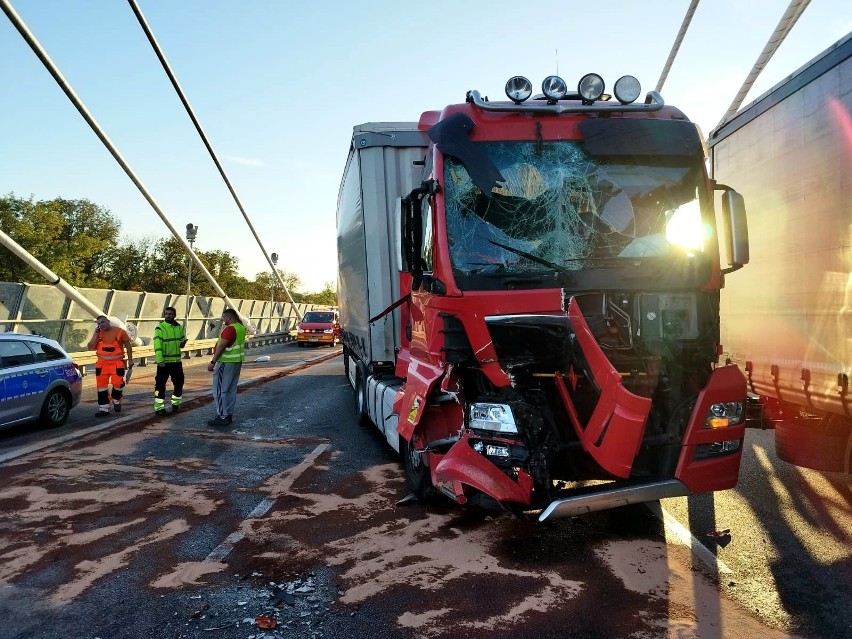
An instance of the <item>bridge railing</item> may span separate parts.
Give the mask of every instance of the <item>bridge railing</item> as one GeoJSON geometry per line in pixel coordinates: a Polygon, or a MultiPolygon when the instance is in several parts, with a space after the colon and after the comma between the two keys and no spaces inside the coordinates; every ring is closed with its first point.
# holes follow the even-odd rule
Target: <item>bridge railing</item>
{"type": "MultiPolygon", "coordinates": [[[[182,350],[183,358],[188,360],[194,357],[210,356],[212,353],[218,338],[190,340],[182,350]]],[[[289,332],[280,333],[256,334],[246,339],[246,345],[247,350],[270,344],[289,342],[293,339],[289,332]]],[[[136,365],[146,366],[154,364],[154,348],[152,344],[133,347],[133,358],[136,365]]],[[[80,352],[69,353],[74,360],[80,367],[84,375],[90,372],[97,359],[95,351],[84,351],[80,352]]],[[[250,357],[248,352],[246,358],[250,357]]]]}
{"type": "MultiPolygon", "coordinates": [[[[120,318],[139,345],[134,347],[134,359],[153,357],[152,341],[154,328],[162,319],[162,311],[167,305],[177,308],[178,322],[183,322],[185,314],[189,341],[184,352],[185,357],[202,354],[212,348],[222,329],[221,314],[226,306],[221,298],[189,296],[174,294],[82,288],[78,291],[106,315],[120,318]]],[[[56,340],[81,364],[87,365],[91,356],[86,349],[94,329],[94,320],[88,312],[54,286],[0,281],[0,331],[39,334],[56,340]]],[[[257,327],[257,332],[249,342],[249,347],[267,340],[287,340],[298,323],[300,314],[312,309],[315,305],[264,300],[234,299],[235,309],[257,327]]]]}

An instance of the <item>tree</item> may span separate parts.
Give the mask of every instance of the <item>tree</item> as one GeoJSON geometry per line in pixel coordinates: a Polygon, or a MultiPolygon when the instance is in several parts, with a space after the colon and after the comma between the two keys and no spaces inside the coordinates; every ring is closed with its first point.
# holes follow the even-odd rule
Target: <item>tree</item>
{"type": "Polygon", "coordinates": [[[337,306],[337,292],[332,282],[326,282],[322,290],[318,293],[313,293],[306,295],[302,301],[310,303],[328,306],[337,306]]]}
{"type": "MultiPolygon", "coordinates": [[[[287,301],[287,297],[280,284],[277,278],[273,281],[271,273],[263,271],[255,275],[253,299],[265,299],[271,295],[274,283],[274,299],[277,301],[287,301]]],[[[298,291],[302,285],[300,277],[296,274],[290,273],[282,269],[278,269],[277,271],[291,296],[296,302],[298,291]]]]}
{"type": "MultiPolygon", "coordinates": [[[[162,293],[179,293],[185,291],[188,271],[189,256],[183,243],[172,236],[156,240],[148,257],[144,264],[145,268],[140,273],[140,284],[143,290],[162,293]]],[[[193,272],[193,282],[198,271],[197,267],[193,272]]],[[[199,293],[194,284],[192,288],[194,293],[199,293]]]]}
{"type": "Polygon", "coordinates": [[[157,269],[153,264],[153,257],[156,253],[157,239],[148,236],[129,241],[109,250],[107,258],[110,273],[109,275],[110,287],[119,290],[144,291],[154,291],[148,284],[150,276],[157,269]]]}
{"type": "MultiPolygon", "coordinates": [[[[108,287],[108,254],[117,246],[121,224],[108,210],[87,200],[66,200],[59,198],[48,201],[35,201],[32,196],[28,199],[17,198],[12,193],[0,199],[0,228],[23,248],[59,276],[74,286],[89,287],[108,287]]],[[[39,281],[43,278],[30,267],[25,266],[21,259],[4,248],[0,253],[0,281],[39,281]]]]}

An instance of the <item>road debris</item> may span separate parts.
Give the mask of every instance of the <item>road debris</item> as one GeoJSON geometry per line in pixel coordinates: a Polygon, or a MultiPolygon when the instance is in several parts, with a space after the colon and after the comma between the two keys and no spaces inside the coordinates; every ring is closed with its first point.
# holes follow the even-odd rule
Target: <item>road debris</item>
{"type": "Polygon", "coordinates": [[[723,548],[727,546],[732,540],[731,533],[731,529],[723,529],[706,533],[706,536],[711,539],[719,546],[723,548]]]}
{"type": "Polygon", "coordinates": [[[255,622],[259,629],[273,629],[277,628],[277,620],[275,616],[271,615],[260,615],[255,618],[255,622]]]}

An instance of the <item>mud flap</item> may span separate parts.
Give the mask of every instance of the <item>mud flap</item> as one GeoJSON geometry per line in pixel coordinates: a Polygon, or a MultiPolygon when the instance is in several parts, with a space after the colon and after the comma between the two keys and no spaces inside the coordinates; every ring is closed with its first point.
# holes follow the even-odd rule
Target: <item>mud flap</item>
{"type": "Polygon", "coordinates": [[[559,392],[576,433],[585,451],[606,471],[618,477],[629,477],[633,462],[638,452],[652,403],[650,399],[633,394],[624,387],[620,374],[611,364],[593,336],[576,301],[572,296],[568,310],[574,349],[579,349],[579,357],[572,357],[572,363],[567,376],[557,373],[556,381],[559,392]],[[583,424],[577,410],[574,398],[577,385],[575,365],[582,368],[582,373],[601,393],[588,423],[583,424]]]}
{"type": "MultiPolygon", "coordinates": [[[[465,436],[452,446],[435,468],[434,475],[438,484],[467,485],[488,495],[500,503],[509,502],[524,504],[530,504],[533,487],[532,477],[525,471],[519,470],[517,482],[512,479],[482,455],[478,453],[470,446],[469,437],[465,436]]],[[[463,502],[455,489],[457,501],[463,502]]]]}

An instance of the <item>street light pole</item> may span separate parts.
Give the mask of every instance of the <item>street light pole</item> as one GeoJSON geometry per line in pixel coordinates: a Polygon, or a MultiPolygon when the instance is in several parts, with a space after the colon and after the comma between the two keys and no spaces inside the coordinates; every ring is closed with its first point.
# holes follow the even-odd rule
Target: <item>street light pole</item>
{"type": "MultiPolygon", "coordinates": [[[[190,304],[191,282],[193,261],[191,256],[189,256],[186,300],[186,306],[183,324],[184,334],[186,334],[188,318],[190,311],[190,304]]],[[[190,250],[192,252],[194,242],[197,238],[198,226],[190,222],[186,226],[186,238],[189,244],[190,250]]]]}
{"type": "MultiPolygon", "coordinates": [[[[272,332],[272,324],[274,319],[275,305],[275,296],[274,292],[275,282],[277,275],[274,271],[270,282],[271,290],[271,298],[270,321],[270,332],[272,332]]],[[[278,253],[272,253],[270,256],[273,267],[277,270],[278,257],[278,253]]]]}

